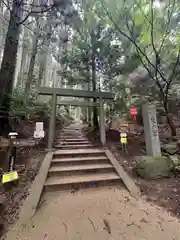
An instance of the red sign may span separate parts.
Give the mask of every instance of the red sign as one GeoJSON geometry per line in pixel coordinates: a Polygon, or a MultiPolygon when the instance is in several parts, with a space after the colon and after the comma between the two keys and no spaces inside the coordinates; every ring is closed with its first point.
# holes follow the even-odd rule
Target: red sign
{"type": "Polygon", "coordinates": [[[137,109],[135,108],[131,108],[130,111],[131,116],[136,116],[137,114],[137,109]]]}

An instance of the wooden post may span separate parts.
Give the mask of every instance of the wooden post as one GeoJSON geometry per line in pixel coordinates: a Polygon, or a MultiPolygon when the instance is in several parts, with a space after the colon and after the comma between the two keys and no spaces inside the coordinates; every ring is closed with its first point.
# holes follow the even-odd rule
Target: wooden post
{"type": "Polygon", "coordinates": [[[101,96],[99,100],[99,104],[100,120],[100,138],[102,145],[105,145],[106,143],[106,137],[105,126],[105,122],[104,109],[103,100],[101,96]]]}
{"type": "Polygon", "coordinates": [[[49,126],[48,141],[48,150],[52,150],[54,137],[55,130],[56,118],[56,107],[57,97],[55,93],[52,96],[52,110],[49,122],[49,126]]]}

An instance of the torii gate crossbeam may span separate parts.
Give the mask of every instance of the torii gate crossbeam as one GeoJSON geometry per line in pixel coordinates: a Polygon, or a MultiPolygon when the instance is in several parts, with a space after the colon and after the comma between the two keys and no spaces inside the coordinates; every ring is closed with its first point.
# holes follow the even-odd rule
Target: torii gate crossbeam
{"type": "MultiPolygon", "coordinates": [[[[52,96],[52,110],[49,125],[48,144],[48,149],[51,150],[52,148],[54,136],[55,128],[56,111],[57,101],[57,96],[67,96],[85,98],[94,98],[99,99],[100,118],[100,137],[102,145],[105,145],[106,143],[105,123],[104,108],[103,103],[103,99],[109,99],[113,100],[114,98],[113,94],[109,92],[97,92],[81,90],[73,89],[57,88],[41,87],[38,89],[39,95],[48,95],[52,96]]],[[[96,106],[96,104],[93,105],[96,106]]]]}

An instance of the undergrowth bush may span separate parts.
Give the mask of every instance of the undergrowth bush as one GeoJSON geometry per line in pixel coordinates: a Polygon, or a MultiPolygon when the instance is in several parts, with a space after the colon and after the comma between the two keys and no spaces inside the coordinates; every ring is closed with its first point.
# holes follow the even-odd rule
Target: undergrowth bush
{"type": "Polygon", "coordinates": [[[11,118],[12,117],[17,117],[25,119],[30,118],[37,116],[41,117],[48,116],[50,112],[50,102],[47,102],[45,103],[39,100],[37,93],[32,93],[31,97],[29,98],[27,102],[24,101],[25,97],[24,94],[24,90],[20,88],[17,88],[13,90],[12,97],[10,113],[11,118]]]}

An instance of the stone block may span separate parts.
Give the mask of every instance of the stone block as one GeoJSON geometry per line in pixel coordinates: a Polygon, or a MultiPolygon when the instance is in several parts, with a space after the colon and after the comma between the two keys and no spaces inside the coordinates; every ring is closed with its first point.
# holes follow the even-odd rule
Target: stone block
{"type": "Polygon", "coordinates": [[[136,167],[136,171],[138,174],[139,175],[145,179],[156,179],[160,178],[169,177],[174,167],[174,163],[173,162],[170,158],[162,156],[157,157],[149,156],[140,156],[136,157],[137,164],[136,167]]]}
{"type": "Polygon", "coordinates": [[[161,156],[160,142],[159,138],[159,134],[158,130],[156,114],[156,110],[155,106],[148,104],[144,104],[142,109],[143,111],[143,120],[145,137],[146,147],[146,152],[148,156],[155,156],[153,157],[161,156]]]}

